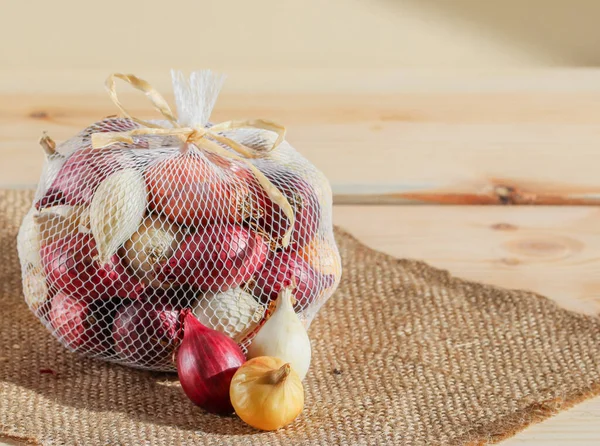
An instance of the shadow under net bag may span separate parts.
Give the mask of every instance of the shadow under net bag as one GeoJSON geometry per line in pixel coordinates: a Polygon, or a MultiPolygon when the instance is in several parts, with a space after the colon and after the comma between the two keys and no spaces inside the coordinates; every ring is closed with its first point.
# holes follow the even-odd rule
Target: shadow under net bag
{"type": "Polygon", "coordinates": [[[125,117],[106,118],[83,130],[80,134],[56,147],[48,137],[41,140],[49,154],[32,207],[23,222],[17,238],[25,299],[31,310],[63,345],[72,351],[136,367],[157,370],[175,370],[171,356],[181,341],[182,315],[191,311],[202,324],[230,336],[245,350],[273,310],[273,303],[282,289],[293,286],[294,309],[306,327],[337,287],[341,274],[340,257],[333,237],[331,189],[325,177],[284,140],[284,128],[263,120],[210,124],[208,120],[224,78],[204,70],[192,73],[188,81],[180,72],[173,72],[173,83],[178,115],[177,119],[164,100],[147,82],[130,75],[112,75],[107,81],[108,92],[125,117]],[[145,93],[166,120],[144,121],[131,117],[120,104],[113,85],[118,77],[145,93]]]}

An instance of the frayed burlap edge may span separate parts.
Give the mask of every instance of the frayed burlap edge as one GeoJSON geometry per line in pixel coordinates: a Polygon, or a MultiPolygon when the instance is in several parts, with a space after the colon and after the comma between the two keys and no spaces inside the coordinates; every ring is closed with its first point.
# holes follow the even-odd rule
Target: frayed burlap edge
{"type": "Polygon", "coordinates": [[[2,426],[0,426],[0,443],[8,441],[14,441],[19,443],[17,444],[36,446],[44,446],[37,439],[33,438],[25,437],[23,436],[10,434],[8,430],[7,430],[2,426]]]}
{"type": "Polygon", "coordinates": [[[523,431],[530,426],[542,422],[563,411],[569,409],[582,402],[589,399],[600,395],[600,385],[596,385],[587,392],[575,392],[567,396],[563,399],[557,399],[533,404],[525,409],[492,423],[478,427],[470,431],[466,434],[454,440],[453,444],[460,445],[478,446],[497,443],[509,438],[523,431]]]}

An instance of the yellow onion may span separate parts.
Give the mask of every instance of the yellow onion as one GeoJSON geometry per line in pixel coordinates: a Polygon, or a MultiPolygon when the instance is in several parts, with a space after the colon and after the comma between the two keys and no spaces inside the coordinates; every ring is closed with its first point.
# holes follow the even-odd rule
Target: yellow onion
{"type": "Polygon", "coordinates": [[[302,412],[304,405],[304,389],[300,378],[291,365],[276,357],[263,356],[249,360],[240,367],[232,378],[230,389],[230,399],[236,413],[247,424],[261,430],[276,430],[292,422],[302,412]]]}
{"type": "Polygon", "coordinates": [[[183,231],[163,217],[155,215],[150,215],[143,220],[136,233],[124,244],[123,249],[125,252],[123,256],[132,273],[136,275],[141,281],[148,285],[158,288],[169,284],[165,281],[162,281],[157,278],[157,267],[168,260],[183,237],[183,231]]]}
{"type": "Polygon", "coordinates": [[[323,274],[337,277],[341,276],[341,263],[338,251],[335,245],[330,241],[316,237],[310,243],[303,247],[298,251],[298,255],[308,263],[312,267],[323,274]]]}

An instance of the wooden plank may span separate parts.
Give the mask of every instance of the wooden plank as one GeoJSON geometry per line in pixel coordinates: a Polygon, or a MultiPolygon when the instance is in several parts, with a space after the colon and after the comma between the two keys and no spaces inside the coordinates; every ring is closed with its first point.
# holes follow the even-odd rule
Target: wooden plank
{"type": "MultiPolygon", "coordinates": [[[[600,315],[600,255],[600,232],[596,229],[600,218],[600,209],[585,207],[573,207],[423,206],[336,206],[333,220],[370,246],[398,257],[422,259],[435,266],[446,269],[456,276],[509,288],[529,289],[549,297],[565,308],[593,315],[600,315]]],[[[600,398],[594,398],[537,425],[532,426],[503,444],[511,445],[524,444],[551,446],[600,443],[600,398]]]]}
{"type": "Polygon", "coordinates": [[[600,314],[600,233],[598,229],[600,209],[593,207],[552,207],[448,206],[349,206],[335,206],[334,220],[368,245],[395,256],[421,259],[461,277],[509,288],[528,289],[549,297],[568,309],[594,315],[600,314]]]}
{"type": "MultiPolygon", "coordinates": [[[[556,72],[538,70],[541,85],[535,85],[532,76],[501,74],[496,76],[424,74],[422,82],[388,82],[389,93],[375,92],[342,93],[286,92],[251,94],[225,91],[214,113],[215,120],[250,117],[262,117],[284,123],[288,128],[289,141],[318,166],[330,178],[338,203],[385,203],[532,204],[600,204],[600,181],[596,171],[600,161],[600,70],[556,72]],[[468,89],[470,78],[476,86],[468,89]]],[[[93,83],[87,77],[85,85],[96,85],[83,94],[0,93],[0,186],[31,185],[36,182],[44,158],[35,142],[44,129],[58,140],[70,137],[87,124],[116,111],[100,87],[105,74],[97,72],[93,83]]],[[[136,115],[151,116],[148,105],[143,99],[125,94],[125,100],[136,115]]]]}

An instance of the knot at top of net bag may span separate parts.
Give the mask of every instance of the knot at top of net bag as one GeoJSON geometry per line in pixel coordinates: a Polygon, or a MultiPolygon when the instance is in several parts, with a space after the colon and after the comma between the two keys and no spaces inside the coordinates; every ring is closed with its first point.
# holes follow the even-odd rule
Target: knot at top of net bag
{"type": "Polygon", "coordinates": [[[246,160],[259,157],[275,149],[285,139],[285,128],[278,124],[261,119],[223,122],[207,128],[206,124],[222,82],[222,78],[209,71],[193,72],[188,83],[180,72],[173,72],[174,88],[177,103],[181,116],[177,119],[162,95],[147,82],[131,74],[112,73],[106,80],[106,87],[113,102],[125,116],[143,126],[129,131],[96,133],[92,135],[92,147],[103,148],[119,142],[134,144],[134,136],[151,135],[174,136],[181,139],[185,149],[191,144],[206,151],[242,162],[250,169],[261,186],[273,202],[280,206],[290,223],[280,242],[282,247],[287,247],[290,242],[291,232],[294,225],[294,212],[288,200],[262,172],[246,160]],[[115,79],[121,79],[146,95],[154,107],[168,121],[166,126],[133,117],[122,105],[117,95],[115,83],[115,79]],[[251,128],[272,131],[278,135],[274,143],[259,151],[220,134],[220,132],[244,128],[251,128]]]}

